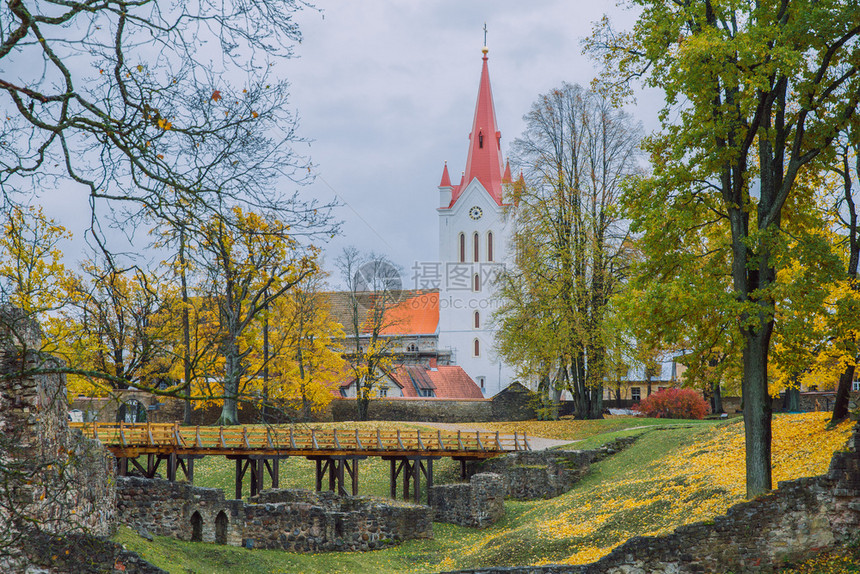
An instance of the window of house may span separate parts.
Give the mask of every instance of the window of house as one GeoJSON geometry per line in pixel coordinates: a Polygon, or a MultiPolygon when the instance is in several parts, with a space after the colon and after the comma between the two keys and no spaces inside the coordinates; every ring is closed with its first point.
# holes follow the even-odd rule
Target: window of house
{"type": "Polygon", "coordinates": [[[479,386],[482,392],[485,392],[485,378],[483,377],[478,377],[477,380],[479,386]]]}
{"type": "Polygon", "coordinates": [[[381,387],[378,389],[378,393],[380,397],[387,397],[388,388],[386,387],[381,387]]]}
{"type": "Polygon", "coordinates": [[[860,391],[860,380],[855,380],[857,381],[853,381],[852,386],[852,391],[860,391]]]}
{"type": "Polygon", "coordinates": [[[480,328],[480,315],[479,311],[475,311],[474,314],[474,318],[473,327],[476,329],[480,328]]]}
{"type": "Polygon", "coordinates": [[[476,292],[480,291],[480,278],[479,274],[475,273],[473,279],[473,290],[476,292]]]}
{"type": "Polygon", "coordinates": [[[408,345],[407,350],[409,352],[418,352],[418,348],[417,344],[413,343],[412,343],[408,345]]]}
{"type": "Polygon", "coordinates": [[[461,263],[466,261],[465,260],[466,247],[465,240],[466,242],[464,233],[459,233],[459,260],[461,263]]]}
{"type": "Polygon", "coordinates": [[[480,343],[479,339],[475,338],[477,339],[474,339],[473,347],[474,345],[473,351],[473,355],[476,357],[480,356],[480,343]]]}
{"type": "Polygon", "coordinates": [[[637,402],[641,401],[641,389],[638,387],[631,387],[631,397],[633,401],[637,402]]]}
{"type": "Polygon", "coordinates": [[[487,260],[492,262],[494,257],[493,250],[493,233],[488,231],[487,238],[487,260]]]}
{"type": "Polygon", "coordinates": [[[482,132],[479,132],[479,148],[483,148],[483,141],[484,137],[482,132]]]}
{"type": "Polygon", "coordinates": [[[478,263],[479,259],[479,235],[476,231],[473,235],[473,261],[478,263]]]}

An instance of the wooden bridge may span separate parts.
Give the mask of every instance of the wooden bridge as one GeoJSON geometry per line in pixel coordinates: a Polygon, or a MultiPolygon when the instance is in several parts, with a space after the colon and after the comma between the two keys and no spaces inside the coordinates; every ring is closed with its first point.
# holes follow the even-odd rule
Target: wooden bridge
{"type": "Polygon", "coordinates": [[[118,475],[127,475],[130,465],[146,477],[153,478],[163,460],[166,464],[167,479],[175,482],[177,471],[182,471],[187,481],[193,483],[194,460],[208,456],[223,456],[236,461],[236,498],[242,498],[244,476],[249,475],[251,497],[263,490],[265,474],[269,476],[271,488],[279,488],[279,460],[292,456],[301,456],[316,462],[316,490],[321,491],[327,478],[329,489],[346,495],[345,480],[349,476],[352,495],[358,494],[358,462],[369,457],[379,457],[390,462],[391,497],[396,499],[398,479],[403,478],[403,498],[410,498],[410,485],[415,501],[420,500],[421,476],[425,477],[428,492],[433,483],[433,460],[444,457],[460,461],[461,477],[467,478],[467,461],[480,461],[508,452],[531,450],[526,434],[502,435],[498,433],[404,430],[340,430],[268,426],[240,427],[191,427],[167,423],[70,423],[70,427],[80,429],[85,436],[99,440],[117,459],[118,475]],[[140,457],[146,457],[145,465],[140,462],[140,457]]]}

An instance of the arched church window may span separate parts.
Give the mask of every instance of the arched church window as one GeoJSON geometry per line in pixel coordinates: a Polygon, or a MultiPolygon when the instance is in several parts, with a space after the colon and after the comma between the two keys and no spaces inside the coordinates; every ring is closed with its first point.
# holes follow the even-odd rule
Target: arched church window
{"type": "Polygon", "coordinates": [[[480,343],[479,339],[475,338],[474,341],[474,349],[473,349],[475,358],[480,356],[480,343]]]}
{"type": "Polygon", "coordinates": [[[480,315],[479,311],[475,311],[474,313],[473,324],[474,328],[476,329],[480,328],[480,315]]]}
{"type": "Polygon", "coordinates": [[[494,260],[493,245],[493,234],[490,230],[487,235],[487,260],[491,262],[494,260]]]}
{"type": "Polygon", "coordinates": [[[459,233],[459,260],[461,263],[465,262],[465,256],[466,250],[465,237],[464,233],[459,233]]]}
{"type": "Polygon", "coordinates": [[[479,235],[476,231],[473,236],[473,261],[478,263],[479,259],[479,235]]]}
{"type": "Polygon", "coordinates": [[[479,148],[483,148],[483,141],[484,137],[482,132],[479,132],[479,148]]]}
{"type": "Polygon", "coordinates": [[[475,273],[473,279],[473,290],[476,292],[480,291],[480,277],[478,273],[475,273]]]}

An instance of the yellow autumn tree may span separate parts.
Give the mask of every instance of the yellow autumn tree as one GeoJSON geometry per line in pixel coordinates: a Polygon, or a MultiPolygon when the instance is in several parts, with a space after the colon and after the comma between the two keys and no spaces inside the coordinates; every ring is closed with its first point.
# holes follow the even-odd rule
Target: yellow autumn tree
{"type": "Polygon", "coordinates": [[[204,324],[217,325],[217,352],[224,367],[204,378],[208,385],[217,385],[221,389],[210,389],[222,403],[221,424],[238,424],[238,402],[250,398],[246,385],[257,376],[253,363],[254,343],[260,320],[267,309],[318,268],[314,249],[302,247],[296,239],[290,236],[290,226],[282,221],[273,213],[257,213],[236,207],[223,216],[211,218],[201,225],[197,255],[199,271],[204,275],[202,296],[208,301],[205,306],[210,314],[204,324]]]}
{"type": "Polygon", "coordinates": [[[41,321],[46,318],[45,312],[57,309],[64,303],[63,283],[68,274],[62,262],[62,253],[59,246],[62,241],[71,238],[71,234],[61,225],[44,214],[41,207],[28,207],[13,206],[6,212],[0,239],[0,289],[5,300],[41,321]]]}
{"type": "Polygon", "coordinates": [[[264,414],[268,406],[287,407],[302,420],[308,420],[312,412],[324,409],[333,398],[336,386],[348,371],[337,344],[344,338],[343,328],[331,315],[328,300],[321,291],[325,274],[320,271],[307,276],[288,294],[275,301],[270,312],[264,319],[264,328],[257,339],[258,353],[262,361],[261,375],[254,379],[254,386],[262,400],[264,414]]]}
{"type": "Polygon", "coordinates": [[[68,280],[69,303],[56,320],[64,325],[59,350],[60,355],[66,360],[70,371],[68,382],[69,392],[97,396],[104,396],[114,390],[133,387],[153,389],[167,379],[172,359],[166,351],[169,342],[175,335],[171,322],[165,320],[168,304],[176,295],[152,273],[136,268],[118,269],[108,260],[94,257],[81,264],[81,274],[68,280]]]}

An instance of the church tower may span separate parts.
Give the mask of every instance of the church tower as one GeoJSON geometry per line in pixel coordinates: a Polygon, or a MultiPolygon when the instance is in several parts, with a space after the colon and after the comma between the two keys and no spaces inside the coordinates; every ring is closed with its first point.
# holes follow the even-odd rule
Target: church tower
{"type": "Polygon", "coordinates": [[[513,370],[502,362],[493,349],[494,331],[491,324],[492,316],[500,305],[496,296],[495,277],[508,260],[509,216],[503,193],[503,184],[511,182],[510,167],[502,160],[501,135],[497,125],[488,69],[488,48],[483,48],[482,68],[474,117],[469,139],[465,169],[458,184],[453,186],[446,162],[439,188],[439,254],[442,274],[439,305],[439,348],[453,350],[454,361],[468,373],[487,397],[494,396],[513,381],[513,370]]]}

